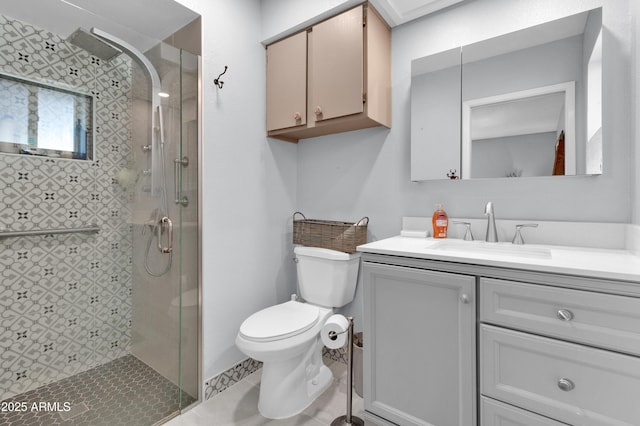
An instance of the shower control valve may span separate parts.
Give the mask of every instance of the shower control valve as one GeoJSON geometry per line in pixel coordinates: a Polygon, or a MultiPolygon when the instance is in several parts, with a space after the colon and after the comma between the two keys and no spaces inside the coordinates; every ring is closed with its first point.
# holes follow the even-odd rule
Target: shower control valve
{"type": "Polygon", "coordinates": [[[144,144],[141,148],[143,152],[150,152],[152,150],[152,146],[149,144],[145,145],[144,144]]]}

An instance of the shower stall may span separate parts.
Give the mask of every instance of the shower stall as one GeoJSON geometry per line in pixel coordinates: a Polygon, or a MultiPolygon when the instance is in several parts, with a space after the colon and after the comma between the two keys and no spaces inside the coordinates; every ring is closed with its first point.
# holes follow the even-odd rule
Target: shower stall
{"type": "MultiPolygon", "coordinates": [[[[175,34],[149,43],[148,36],[144,50],[103,29],[94,28],[59,34],[23,17],[11,15],[0,9],[0,98],[17,100],[8,106],[0,102],[0,310],[0,424],[151,425],[164,421],[200,399],[200,283],[199,152],[200,58],[183,47],[175,34]],[[72,150],[43,148],[46,137],[45,108],[52,111],[56,121],[64,122],[67,109],[74,118],[68,127],[74,142],[72,150]],[[90,110],[78,116],[79,98],[90,110]],[[40,97],[43,91],[53,91],[56,96],[40,97]]],[[[199,18],[179,29],[179,35],[200,33],[199,18]]]]}

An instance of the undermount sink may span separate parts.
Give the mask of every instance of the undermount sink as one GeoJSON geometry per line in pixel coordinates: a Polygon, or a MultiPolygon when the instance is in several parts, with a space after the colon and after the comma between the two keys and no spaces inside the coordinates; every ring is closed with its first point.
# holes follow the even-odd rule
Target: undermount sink
{"type": "Polygon", "coordinates": [[[425,248],[446,252],[451,254],[472,255],[488,255],[546,259],[551,259],[551,252],[548,248],[542,247],[533,247],[525,245],[518,245],[510,243],[498,243],[479,241],[468,241],[452,239],[447,239],[434,242],[425,248]]]}

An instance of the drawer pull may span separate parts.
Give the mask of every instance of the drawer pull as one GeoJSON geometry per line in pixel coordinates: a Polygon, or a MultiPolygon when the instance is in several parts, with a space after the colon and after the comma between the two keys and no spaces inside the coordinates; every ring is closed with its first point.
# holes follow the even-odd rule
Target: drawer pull
{"type": "Polygon", "coordinates": [[[559,388],[563,391],[567,392],[572,390],[575,388],[575,384],[570,380],[565,378],[560,378],[557,384],[559,388]]]}
{"type": "Polygon", "coordinates": [[[564,309],[560,309],[559,311],[558,309],[557,315],[558,319],[565,321],[571,321],[574,317],[573,313],[571,311],[564,309]]]}
{"type": "Polygon", "coordinates": [[[470,296],[465,293],[464,293],[460,295],[460,301],[464,304],[468,304],[472,301],[471,300],[470,296]]]}

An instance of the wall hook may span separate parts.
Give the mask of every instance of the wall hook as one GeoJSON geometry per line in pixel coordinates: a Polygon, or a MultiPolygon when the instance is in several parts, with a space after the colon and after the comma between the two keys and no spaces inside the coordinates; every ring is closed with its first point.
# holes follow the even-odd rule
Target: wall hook
{"type": "Polygon", "coordinates": [[[216,86],[221,89],[222,89],[224,82],[220,80],[220,77],[224,74],[225,74],[228,68],[226,65],[224,68],[224,71],[213,81],[216,86]]]}

